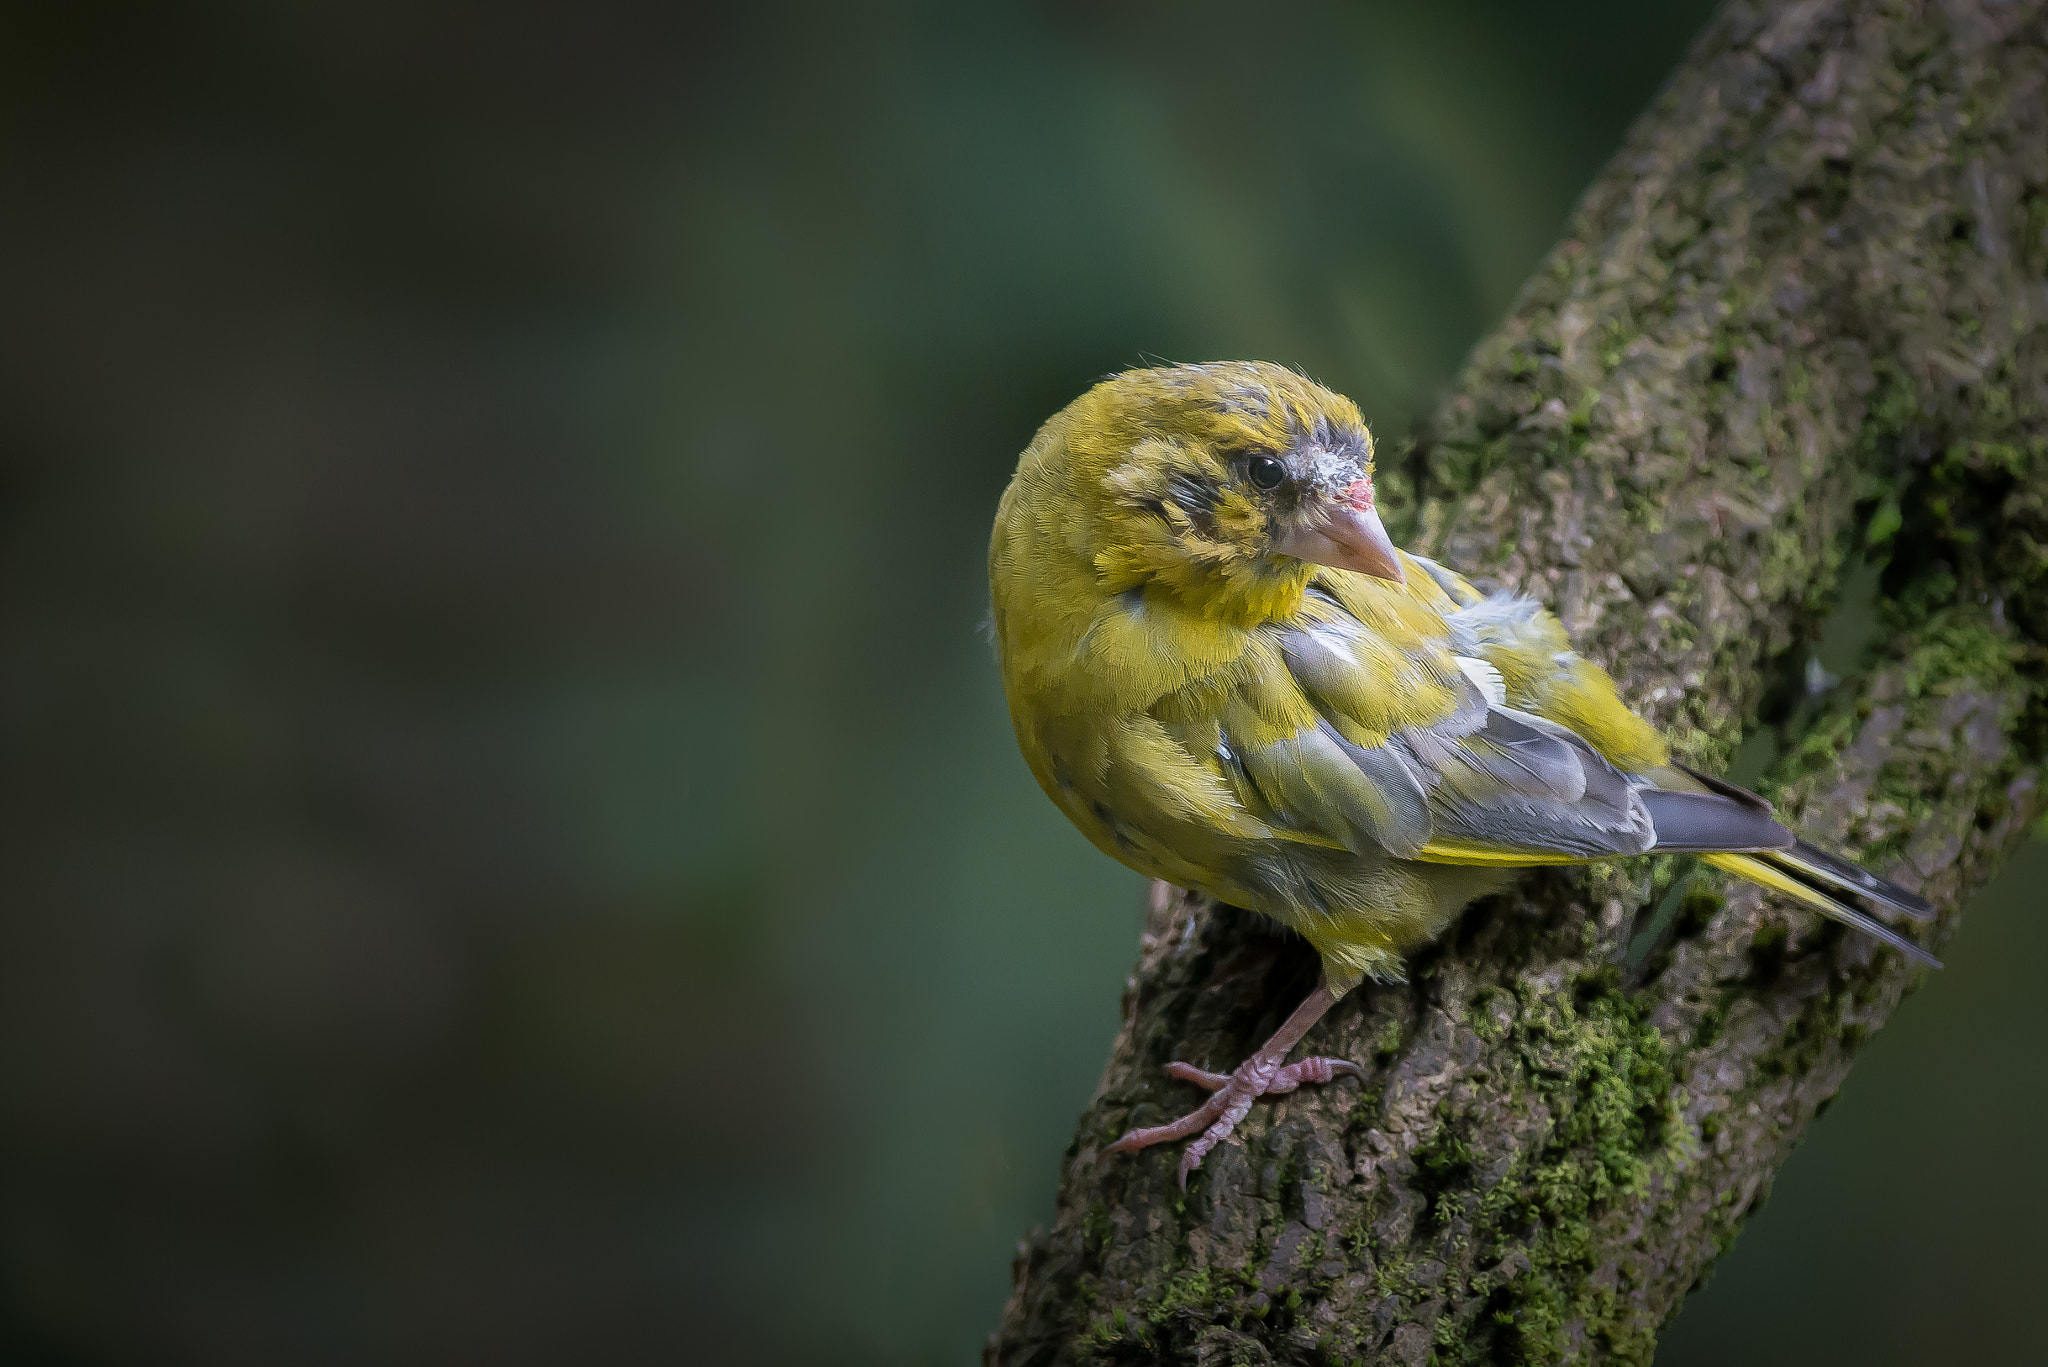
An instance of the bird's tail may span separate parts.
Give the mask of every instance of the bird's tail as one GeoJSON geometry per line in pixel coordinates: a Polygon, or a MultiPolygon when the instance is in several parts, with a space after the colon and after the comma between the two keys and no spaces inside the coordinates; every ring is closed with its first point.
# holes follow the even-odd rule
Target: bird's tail
{"type": "Polygon", "coordinates": [[[1820,913],[1875,938],[1917,962],[1940,968],[1940,960],[1909,938],[1886,925],[1860,903],[1916,920],[1930,919],[1935,911],[1927,901],[1845,860],[1797,839],[1775,820],[1770,803],[1743,788],[1675,764],[1651,775],[1659,787],[1641,793],[1656,825],[1658,851],[1693,852],[1710,865],[1741,878],[1792,897],[1820,913]]]}
{"type": "Polygon", "coordinates": [[[1719,852],[1699,855],[1708,864],[1751,882],[1787,894],[1824,915],[1871,936],[1916,961],[1938,969],[1942,964],[1936,956],[1856,905],[1843,893],[1866,898],[1888,909],[1923,921],[1934,913],[1924,900],[1806,843],[1797,841],[1790,849],[1749,853],[1719,852]]]}

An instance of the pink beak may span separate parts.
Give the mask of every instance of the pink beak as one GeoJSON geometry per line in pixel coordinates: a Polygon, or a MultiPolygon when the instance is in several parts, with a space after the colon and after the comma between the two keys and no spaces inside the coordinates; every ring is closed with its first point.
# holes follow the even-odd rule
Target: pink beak
{"type": "Polygon", "coordinates": [[[1401,584],[1406,578],[1396,551],[1374,509],[1370,482],[1362,479],[1356,481],[1326,507],[1324,523],[1313,529],[1294,529],[1281,538],[1276,547],[1281,553],[1312,563],[1353,571],[1401,584]]]}

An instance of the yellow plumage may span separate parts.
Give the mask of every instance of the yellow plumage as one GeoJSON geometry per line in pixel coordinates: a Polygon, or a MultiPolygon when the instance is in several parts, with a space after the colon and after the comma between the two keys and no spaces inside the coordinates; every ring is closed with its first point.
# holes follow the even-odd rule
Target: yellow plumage
{"type": "Polygon", "coordinates": [[[1574,653],[1559,622],[1530,599],[1481,593],[1452,571],[1394,551],[1372,510],[1372,441],[1351,402],[1275,365],[1235,363],[1128,372],[1099,384],[1047,423],[1024,453],[998,511],[989,557],[995,637],[1017,740],[1038,783],[1095,845],[1138,871],[1268,914],[1301,932],[1321,954],[1330,998],[1368,977],[1399,977],[1403,956],[1433,938],[1466,903],[1503,883],[1514,868],[1663,850],[1709,851],[1719,867],[1793,895],[1910,953],[1925,953],[1871,919],[1850,897],[1920,915],[1924,902],[1793,840],[1758,798],[1671,764],[1659,736],[1621,701],[1608,674],[1574,653]]]}
{"type": "Polygon", "coordinates": [[[1244,478],[1249,454],[1287,461],[1306,451],[1350,460],[1370,483],[1370,436],[1353,404],[1281,367],[1249,363],[1132,372],[1099,384],[1037,432],[998,511],[989,562],[997,644],[1019,743],[1039,784],[1101,850],[1136,869],[1276,916],[1316,943],[1336,988],[1399,972],[1399,960],[1511,867],[1596,859],[1656,846],[1615,811],[1588,813],[1586,800],[1530,782],[1489,743],[1475,761],[1475,698],[1491,684],[1507,714],[1546,720],[1578,740],[1520,739],[1562,763],[1596,756],[1641,789],[1701,789],[1668,767],[1662,740],[1618,698],[1608,674],[1573,653],[1561,624],[1526,599],[1485,597],[1456,575],[1403,554],[1404,583],[1308,563],[1272,549],[1291,519],[1316,519],[1310,498],[1279,499],[1244,478]],[[1401,812],[1378,815],[1383,777],[1357,754],[1376,754],[1420,777],[1427,835],[1415,849],[1400,844],[1418,825],[1401,812]],[[1496,828],[1485,819],[1486,801],[1555,810],[1496,828]],[[1445,787],[1476,814],[1445,822],[1445,787]]]}

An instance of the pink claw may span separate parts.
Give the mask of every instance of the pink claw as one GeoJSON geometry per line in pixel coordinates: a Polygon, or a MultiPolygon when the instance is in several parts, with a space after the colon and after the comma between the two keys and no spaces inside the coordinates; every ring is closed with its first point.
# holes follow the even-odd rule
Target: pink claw
{"type": "Polygon", "coordinates": [[[1201,1132],[1184,1153],[1179,1166],[1179,1181],[1184,1190],[1189,1173],[1198,1168],[1204,1156],[1231,1133],[1259,1096],[1290,1092],[1305,1084],[1326,1084],[1341,1074],[1364,1079],[1364,1070],[1346,1060],[1316,1056],[1282,1067],[1284,1058],[1337,999],[1324,982],[1298,1007],[1260,1050],[1228,1074],[1213,1073],[1176,1060],[1164,1070],[1172,1077],[1206,1089],[1213,1093],[1202,1106],[1168,1125],[1128,1131],[1105,1150],[1112,1153],[1134,1152],[1155,1144],[1179,1140],[1201,1132]]]}

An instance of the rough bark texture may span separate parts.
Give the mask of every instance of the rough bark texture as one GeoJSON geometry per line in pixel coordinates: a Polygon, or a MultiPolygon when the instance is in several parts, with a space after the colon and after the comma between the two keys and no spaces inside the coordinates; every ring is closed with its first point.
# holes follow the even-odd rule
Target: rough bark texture
{"type": "MultiPolygon", "coordinates": [[[[1689,760],[1720,769],[1760,716],[1782,723],[1844,566],[1865,548],[1883,562],[1877,638],[1860,671],[1797,712],[1796,739],[1765,781],[1790,823],[1924,892],[1943,909],[1931,945],[2044,809],[2037,783],[2048,720],[2048,28],[2042,3],[1734,3],[1718,16],[1597,184],[1508,320],[1482,345],[1406,461],[1384,460],[1381,483],[1413,546],[1462,570],[1539,593],[1689,760]]],[[[1776,1170],[1917,974],[1898,957],[1782,901],[1702,873],[1678,890],[1674,933],[1631,982],[1616,964],[1632,923],[1684,870],[1641,862],[1527,876],[1513,895],[1479,904],[1395,986],[1360,989],[1303,1046],[1360,1061],[1370,1074],[1261,1105],[1180,1194],[1172,1148],[1105,1160],[1100,1150],[1126,1128],[1170,1119],[1200,1098],[1159,1071],[1173,1057],[1225,1069],[1252,1050],[1314,983],[1313,954],[1247,914],[1159,889],[1111,1061],[1067,1158],[1054,1226],[1027,1239],[989,1363],[1648,1361],[1658,1329],[1764,1196],[1776,1170]]]]}

